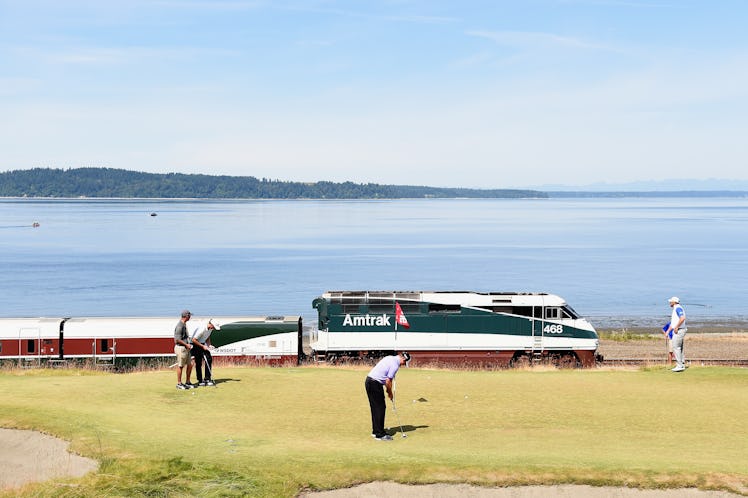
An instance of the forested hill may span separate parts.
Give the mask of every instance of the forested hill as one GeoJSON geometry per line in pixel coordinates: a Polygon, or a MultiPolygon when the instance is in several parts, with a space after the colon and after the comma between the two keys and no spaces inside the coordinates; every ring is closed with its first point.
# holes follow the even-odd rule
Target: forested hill
{"type": "Polygon", "coordinates": [[[30,170],[18,170],[0,173],[0,197],[105,198],[203,198],[226,199],[339,199],[452,198],[546,198],[547,194],[534,190],[442,188],[419,186],[412,186],[324,182],[305,183],[232,176],[215,176],[199,174],[181,174],[177,173],[157,174],[109,168],[88,168],[66,169],[35,168],[30,170]]]}

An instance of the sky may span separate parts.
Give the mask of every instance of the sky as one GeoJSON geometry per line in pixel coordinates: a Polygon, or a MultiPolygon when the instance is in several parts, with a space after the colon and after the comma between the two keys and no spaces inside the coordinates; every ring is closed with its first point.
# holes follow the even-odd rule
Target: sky
{"type": "Polygon", "coordinates": [[[748,179],[748,0],[275,0],[0,0],[0,171],[36,168],[108,167],[159,173],[173,172],[247,176],[294,181],[344,181],[477,188],[523,188],[541,185],[579,185],[679,179],[748,179]]]}

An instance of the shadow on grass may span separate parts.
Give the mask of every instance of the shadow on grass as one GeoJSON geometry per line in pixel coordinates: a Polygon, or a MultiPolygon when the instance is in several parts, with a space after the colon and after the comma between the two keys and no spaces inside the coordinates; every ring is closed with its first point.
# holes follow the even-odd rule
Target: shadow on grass
{"type": "Polygon", "coordinates": [[[241,382],[241,380],[240,379],[228,378],[225,378],[221,379],[214,379],[214,381],[216,385],[225,383],[234,382],[241,382]]]}
{"type": "Polygon", "coordinates": [[[413,426],[415,425],[403,425],[402,427],[398,425],[398,426],[389,428],[393,433],[389,435],[393,435],[401,432],[404,433],[413,432],[419,429],[429,428],[429,426],[427,425],[413,426]]]}

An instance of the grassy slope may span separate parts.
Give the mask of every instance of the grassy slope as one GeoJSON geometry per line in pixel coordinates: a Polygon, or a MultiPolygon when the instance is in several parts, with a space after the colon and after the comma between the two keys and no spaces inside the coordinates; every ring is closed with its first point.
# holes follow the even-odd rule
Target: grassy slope
{"type": "MultiPolygon", "coordinates": [[[[72,441],[72,450],[102,461],[100,472],[68,485],[37,485],[26,488],[28,496],[92,496],[111,495],[292,496],[302,488],[328,488],[375,480],[410,482],[460,481],[494,485],[561,482],[659,487],[695,486],[748,491],[748,433],[746,429],[748,369],[692,368],[680,375],[661,369],[634,371],[573,370],[477,372],[409,369],[398,374],[398,411],[408,437],[384,443],[371,440],[368,409],[363,388],[365,369],[301,368],[217,368],[218,387],[177,392],[173,372],[144,372],[118,375],[72,371],[0,372],[0,426],[39,429],[72,441]]],[[[398,426],[395,414],[388,408],[387,425],[398,426]]]]}

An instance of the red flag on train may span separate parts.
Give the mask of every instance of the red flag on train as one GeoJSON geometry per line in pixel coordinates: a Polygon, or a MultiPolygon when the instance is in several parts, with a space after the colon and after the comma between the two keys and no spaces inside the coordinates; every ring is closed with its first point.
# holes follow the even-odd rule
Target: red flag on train
{"type": "Polygon", "coordinates": [[[395,305],[396,321],[396,325],[400,325],[406,328],[406,329],[410,327],[406,317],[403,312],[401,306],[396,301],[395,305]]]}

